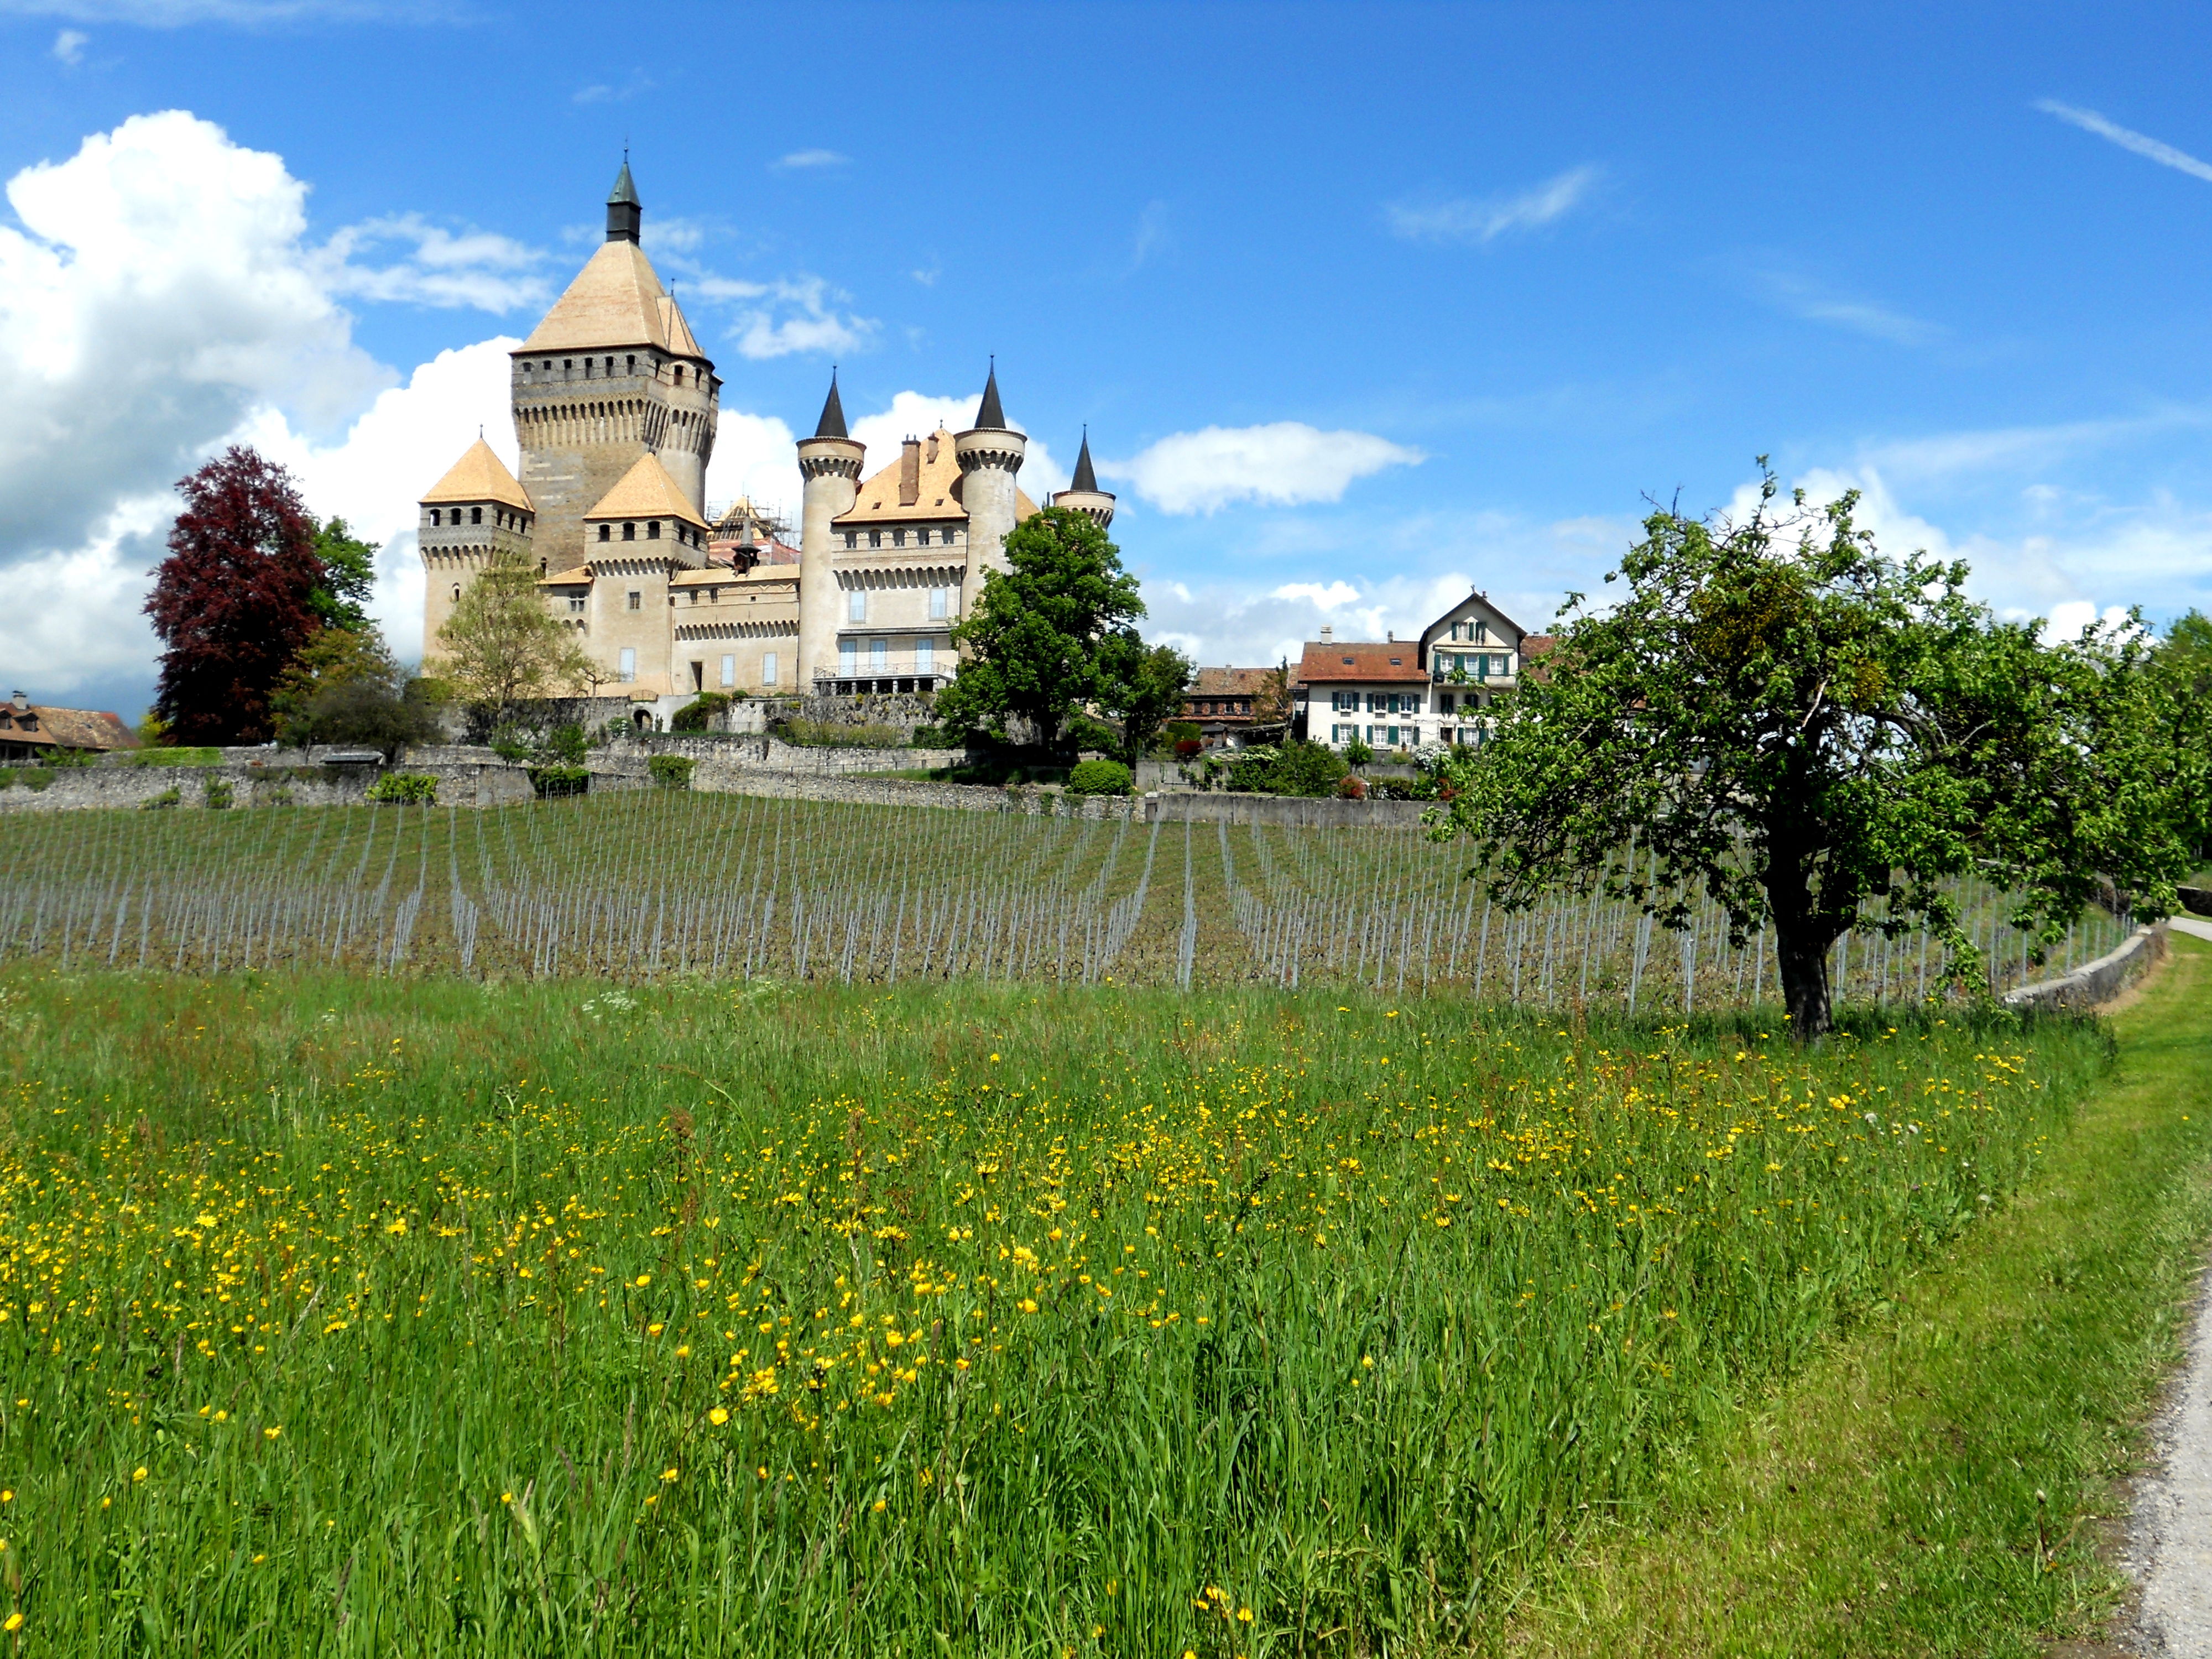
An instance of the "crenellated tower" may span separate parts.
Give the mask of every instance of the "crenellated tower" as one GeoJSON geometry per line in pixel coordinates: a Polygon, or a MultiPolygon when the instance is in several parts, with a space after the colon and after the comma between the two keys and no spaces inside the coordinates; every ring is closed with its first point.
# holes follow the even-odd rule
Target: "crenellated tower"
{"type": "Polygon", "coordinates": [[[438,635],[466,587],[492,559],[503,554],[526,558],[535,553],[534,511],[530,498],[481,435],[440,481],[420,501],[417,541],[426,574],[423,647],[427,655],[436,656],[438,635]]]}
{"type": "Polygon", "coordinates": [[[981,592],[983,573],[988,569],[1006,570],[1002,544],[1017,523],[1018,494],[1015,479],[1025,455],[1026,438],[1006,423],[996,381],[994,358],[974,427],[955,435],[956,458],[962,477],[962,502],[967,514],[966,588],[970,601],[981,592]]]}
{"type": "Polygon", "coordinates": [[[835,671],[837,655],[839,592],[833,568],[833,521],[854,507],[866,447],[849,436],[834,368],[832,380],[815,434],[796,445],[802,478],[799,637],[796,689],[803,694],[812,691],[816,674],[835,671]]]}
{"type": "Polygon", "coordinates": [[[1086,426],[1069,489],[1051,495],[1049,505],[1085,514],[1103,530],[1111,526],[1116,497],[1098,489],[1088,444],[1086,426]]]}
{"type": "Polygon", "coordinates": [[[655,454],[699,514],[705,513],[704,480],[714,440],[720,384],[672,295],[666,292],[640,246],[642,207],[626,160],[607,203],[606,240],[513,357],[512,398],[524,486],[538,511],[538,540],[561,563],[581,556],[584,515],[647,453],[655,454]]]}

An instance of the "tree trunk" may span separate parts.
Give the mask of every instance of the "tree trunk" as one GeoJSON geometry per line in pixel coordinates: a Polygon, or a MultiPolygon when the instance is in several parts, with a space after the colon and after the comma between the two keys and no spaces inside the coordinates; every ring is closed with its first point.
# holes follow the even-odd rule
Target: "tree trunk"
{"type": "Polygon", "coordinates": [[[1826,1035],[1832,1028],[1830,991],[1826,957],[1833,937],[1823,937],[1801,921],[1790,926],[1778,916],[1776,924],[1778,966],[1793,1039],[1802,1045],[1826,1035]]]}

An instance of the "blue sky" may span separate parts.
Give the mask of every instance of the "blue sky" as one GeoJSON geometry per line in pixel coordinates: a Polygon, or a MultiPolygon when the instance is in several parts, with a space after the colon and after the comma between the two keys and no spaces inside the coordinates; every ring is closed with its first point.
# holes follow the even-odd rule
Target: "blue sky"
{"type": "Polygon", "coordinates": [[[1085,422],[1160,631],[1211,662],[1272,660],[1328,620],[1344,635],[1414,629],[1471,583],[1535,626],[1571,588],[1595,589],[1652,495],[1701,510],[1741,501],[1759,453],[1820,494],[1857,485],[1886,543],[1966,556],[1993,605],[2070,620],[2137,603],[2160,618],[2204,602],[2212,544],[2212,115],[2203,100],[2212,15],[2176,6],[713,6],[608,7],[297,0],[0,0],[0,661],[36,696],[139,710],[155,648],[134,613],[164,527],[162,488],[221,441],[247,435],[295,465],[315,504],[365,521],[387,542],[380,606],[403,649],[419,638],[410,502],[483,420],[500,440],[504,337],[523,334],[597,240],[604,195],[628,139],[654,254],[727,382],[714,493],[796,498],[787,435],[811,427],[832,359],[877,441],[974,395],[995,351],[1009,412],[1064,469],[1085,422]]]}

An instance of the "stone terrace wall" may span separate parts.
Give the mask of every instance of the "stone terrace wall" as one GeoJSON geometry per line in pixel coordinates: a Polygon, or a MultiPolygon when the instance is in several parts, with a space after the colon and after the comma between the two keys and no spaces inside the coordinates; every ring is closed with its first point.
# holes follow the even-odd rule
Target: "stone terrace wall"
{"type": "Polygon", "coordinates": [[[2143,926],[2112,951],[2063,976],[2021,987],[2002,998],[2005,1006],[2017,1008],[2085,1009],[2109,1001],[2130,981],[2166,954],[2168,931],[2163,924],[2143,926]]]}
{"type": "Polygon", "coordinates": [[[1146,798],[1146,818],[1158,821],[1327,829],[1419,823],[1428,803],[1390,800],[1350,800],[1331,798],[1294,798],[1220,793],[1165,793],[1146,798]]]}
{"type": "Polygon", "coordinates": [[[1013,789],[896,779],[845,776],[812,772],[780,772],[718,763],[702,763],[693,774],[692,787],[697,791],[817,800],[1107,820],[1140,817],[1145,803],[1137,797],[1070,796],[1056,790],[1013,789]]]}
{"type": "MultiPolygon", "coordinates": [[[[173,789],[175,810],[209,810],[209,781],[229,785],[231,808],[362,805],[380,768],[261,764],[210,767],[84,768],[59,770],[44,790],[20,783],[0,791],[0,813],[98,808],[155,808],[173,789]]],[[[532,788],[521,771],[501,766],[431,765],[401,769],[430,774],[439,779],[439,802],[464,806],[489,806],[533,799],[532,788]]]]}

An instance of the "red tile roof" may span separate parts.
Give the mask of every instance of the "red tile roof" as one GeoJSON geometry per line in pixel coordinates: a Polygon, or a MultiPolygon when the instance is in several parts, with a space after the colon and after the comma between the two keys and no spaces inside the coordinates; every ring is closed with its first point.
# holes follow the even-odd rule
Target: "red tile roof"
{"type": "Polygon", "coordinates": [[[1267,668],[1200,667],[1188,696],[1250,697],[1263,695],[1273,670],[1267,668]]]}
{"type": "Polygon", "coordinates": [[[1399,643],[1307,642],[1302,659],[1293,677],[1294,685],[1339,683],[1379,684],[1395,683],[1425,684],[1430,677],[1420,666],[1418,644],[1411,641],[1399,643]]]}
{"type": "Polygon", "coordinates": [[[140,745],[135,733],[116,714],[33,704],[19,711],[11,702],[0,702],[0,741],[96,750],[134,749],[140,745]]]}

